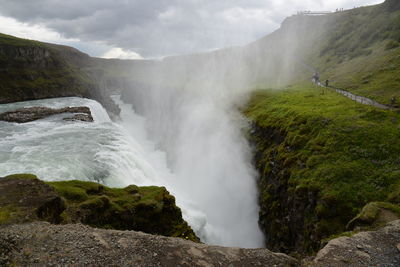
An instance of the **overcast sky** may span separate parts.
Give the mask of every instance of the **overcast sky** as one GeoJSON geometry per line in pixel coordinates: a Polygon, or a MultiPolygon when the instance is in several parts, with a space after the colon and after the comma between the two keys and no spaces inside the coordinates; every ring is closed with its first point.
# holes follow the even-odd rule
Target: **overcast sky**
{"type": "Polygon", "coordinates": [[[332,11],[338,8],[349,8],[380,3],[384,0],[230,0],[33,0],[0,0],[0,32],[26,38],[69,45],[73,46],[93,56],[128,58],[150,58],[212,50],[228,46],[243,45],[255,40],[277,29],[284,18],[301,10],[332,11]]]}

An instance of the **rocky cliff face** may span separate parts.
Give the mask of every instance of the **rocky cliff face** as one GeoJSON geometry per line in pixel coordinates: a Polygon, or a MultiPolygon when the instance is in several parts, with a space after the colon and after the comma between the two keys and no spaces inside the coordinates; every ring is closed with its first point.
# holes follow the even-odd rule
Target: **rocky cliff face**
{"type": "MultiPolygon", "coordinates": [[[[314,226],[311,222],[316,220],[315,215],[315,209],[317,205],[317,199],[318,191],[313,191],[308,188],[301,190],[294,190],[289,181],[291,174],[288,167],[293,162],[286,162],[279,156],[279,146],[285,141],[286,133],[284,130],[272,127],[262,127],[253,123],[251,139],[255,148],[255,159],[256,167],[260,175],[258,182],[258,186],[260,191],[260,212],[259,223],[266,236],[266,244],[269,249],[289,253],[294,251],[305,254],[319,248],[319,240],[322,238],[316,232],[314,226]]],[[[291,146],[286,146],[285,150],[292,150],[291,146]]]]}
{"type": "Polygon", "coordinates": [[[112,115],[118,115],[120,111],[118,107],[112,102],[107,91],[102,82],[105,78],[103,72],[96,67],[93,60],[87,55],[75,49],[69,47],[56,45],[21,39],[6,35],[0,34],[0,103],[5,103],[39,99],[72,96],[86,97],[99,101],[108,111],[112,115]]]}

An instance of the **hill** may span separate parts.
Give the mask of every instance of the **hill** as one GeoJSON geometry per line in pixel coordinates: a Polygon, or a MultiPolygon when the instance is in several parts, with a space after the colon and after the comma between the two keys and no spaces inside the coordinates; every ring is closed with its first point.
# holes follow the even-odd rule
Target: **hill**
{"type": "MultiPolygon", "coordinates": [[[[256,151],[255,162],[260,174],[259,186],[260,192],[260,224],[268,239],[266,243],[268,248],[286,252],[305,254],[313,253],[329,238],[336,235],[351,235],[366,227],[377,227],[392,219],[399,218],[398,185],[400,169],[399,116],[394,110],[387,111],[355,103],[334,91],[318,88],[308,81],[317,70],[323,80],[329,79],[331,85],[347,90],[358,95],[365,96],[384,104],[391,105],[391,98],[400,98],[400,3],[396,1],[386,1],[379,5],[358,8],[322,16],[295,15],[285,20],[281,28],[272,34],[247,46],[255,54],[264,55],[257,59],[266,65],[254,80],[256,87],[273,89],[255,91],[245,113],[254,123],[249,137],[256,151]]],[[[248,56],[248,61],[254,60],[254,56],[248,56]]]]}
{"type": "Polygon", "coordinates": [[[91,57],[73,48],[65,46],[51,44],[18,38],[0,33],[0,103],[5,103],[47,98],[73,96],[80,96],[94,99],[103,104],[112,115],[119,114],[119,109],[113,103],[106,92],[108,90],[103,85],[102,81],[105,80],[105,73],[91,57]]]}

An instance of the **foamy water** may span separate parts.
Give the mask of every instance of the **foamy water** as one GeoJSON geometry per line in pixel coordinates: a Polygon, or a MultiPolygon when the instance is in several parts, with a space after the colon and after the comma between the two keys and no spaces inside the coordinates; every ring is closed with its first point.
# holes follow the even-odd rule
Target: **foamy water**
{"type": "MultiPolygon", "coordinates": [[[[173,169],[168,162],[169,155],[158,147],[154,139],[149,138],[149,121],[135,113],[131,105],[123,104],[117,96],[113,99],[122,107],[121,119],[115,123],[111,121],[103,107],[94,100],[72,97],[41,100],[0,105],[0,113],[22,107],[39,106],[58,108],[69,106],[89,106],[95,121],[92,123],[63,121],[71,114],[61,114],[23,124],[0,122],[0,177],[17,173],[32,173],[44,180],[50,181],[74,179],[99,182],[109,186],[122,187],[132,184],[165,186],[176,197],[177,205],[182,208],[183,216],[202,240],[211,244],[250,247],[262,246],[262,235],[242,237],[250,233],[258,233],[256,222],[251,225],[245,225],[249,219],[244,217],[250,212],[242,209],[252,208],[251,213],[257,212],[257,207],[249,207],[248,201],[242,205],[235,199],[255,199],[256,195],[248,196],[249,191],[255,194],[254,190],[248,190],[248,182],[231,181],[227,175],[233,171],[239,174],[245,170],[236,169],[227,162],[221,161],[224,167],[233,168],[229,172],[216,173],[211,170],[203,170],[204,165],[196,166],[193,157],[179,163],[187,164],[189,168],[173,169]],[[228,207],[231,200],[232,207],[228,207]]],[[[213,156],[223,157],[223,154],[213,156]]],[[[236,153],[234,147],[231,152],[236,153]]],[[[207,160],[215,160],[211,157],[207,160]]]]}

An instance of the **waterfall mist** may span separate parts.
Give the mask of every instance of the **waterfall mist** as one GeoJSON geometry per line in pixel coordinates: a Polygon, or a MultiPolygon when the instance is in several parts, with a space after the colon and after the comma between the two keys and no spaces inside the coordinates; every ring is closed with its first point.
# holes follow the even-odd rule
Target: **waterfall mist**
{"type": "Polygon", "coordinates": [[[216,56],[204,58],[200,55],[181,59],[171,58],[153,65],[147,72],[147,78],[122,95],[122,100],[132,103],[134,111],[145,118],[148,138],[154,142],[158,149],[166,152],[167,164],[172,174],[168,182],[175,192],[178,204],[181,198],[190,200],[203,215],[203,220],[185,217],[203,241],[208,243],[229,246],[252,247],[262,247],[264,238],[258,226],[258,195],[256,185],[257,174],[251,163],[252,157],[250,147],[244,136],[248,123],[238,109],[247,101],[245,76],[232,75],[220,66],[221,62],[216,56]],[[232,82],[225,82],[229,77],[232,82]]]}
{"type": "Polygon", "coordinates": [[[122,95],[122,100],[133,105],[134,112],[144,117],[147,138],[155,143],[155,148],[165,152],[166,156],[166,165],[171,174],[167,181],[177,197],[178,204],[182,199],[188,200],[196,206],[196,214],[203,213],[203,219],[186,217],[202,240],[208,243],[231,246],[250,247],[263,247],[263,235],[258,227],[258,194],[256,186],[257,173],[252,165],[252,155],[250,147],[244,135],[248,129],[248,123],[239,110],[247,101],[250,93],[253,89],[271,87],[277,88],[287,85],[297,77],[308,80],[309,71],[301,67],[302,58],[308,55],[308,48],[320,34],[316,33],[304,35],[310,25],[314,24],[315,17],[295,16],[285,20],[281,29],[268,36],[246,46],[227,48],[208,53],[169,57],[157,61],[153,60],[137,61],[132,63],[128,83],[122,95]]]}

